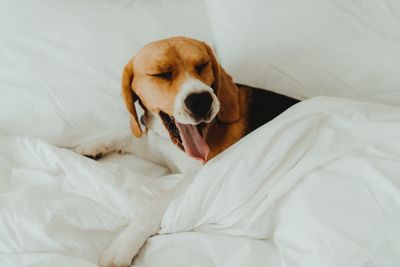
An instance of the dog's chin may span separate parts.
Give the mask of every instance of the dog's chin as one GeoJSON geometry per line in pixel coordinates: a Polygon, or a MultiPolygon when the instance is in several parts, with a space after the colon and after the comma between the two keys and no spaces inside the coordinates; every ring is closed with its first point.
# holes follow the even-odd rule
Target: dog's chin
{"type": "Polygon", "coordinates": [[[207,161],[210,149],[207,143],[206,143],[204,135],[205,129],[210,122],[206,122],[200,119],[196,119],[197,124],[188,124],[182,123],[178,121],[173,117],[162,111],[159,112],[160,116],[164,125],[168,131],[171,141],[180,149],[190,156],[194,158],[203,162],[207,161]]]}

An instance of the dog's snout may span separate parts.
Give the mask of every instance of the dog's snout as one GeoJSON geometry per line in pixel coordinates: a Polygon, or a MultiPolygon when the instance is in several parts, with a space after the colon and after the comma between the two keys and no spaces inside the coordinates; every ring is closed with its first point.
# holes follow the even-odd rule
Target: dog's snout
{"type": "Polygon", "coordinates": [[[184,102],[186,106],[190,111],[193,115],[200,117],[204,117],[209,113],[213,100],[212,95],[208,92],[202,92],[200,93],[192,93],[187,96],[184,102]]]}

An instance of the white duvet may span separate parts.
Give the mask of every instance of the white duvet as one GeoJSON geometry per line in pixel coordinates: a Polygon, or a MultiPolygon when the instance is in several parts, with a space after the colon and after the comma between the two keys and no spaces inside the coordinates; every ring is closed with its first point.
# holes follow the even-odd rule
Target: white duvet
{"type": "MultiPolygon", "coordinates": [[[[185,193],[171,203],[164,217],[160,234],[149,239],[134,264],[140,266],[333,266],[400,266],[400,108],[333,98],[315,98],[296,105],[271,122],[244,138],[240,142],[206,164],[185,193]]],[[[112,240],[135,216],[138,210],[153,198],[184,177],[179,174],[172,174],[164,167],[132,155],[111,155],[97,162],[39,140],[3,135],[0,140],[0,266],[96,266],[100,256],[112,240]]]]}

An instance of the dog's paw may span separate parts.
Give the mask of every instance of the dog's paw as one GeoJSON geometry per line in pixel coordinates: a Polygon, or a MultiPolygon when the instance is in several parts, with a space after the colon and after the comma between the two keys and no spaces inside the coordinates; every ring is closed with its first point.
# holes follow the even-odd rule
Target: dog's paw
{"type": "Polygon", "coordinates": [[[114,134],[102,136],[95,138],[73,148],[74,151],[82,155],[96,160],[104,156],[113,152],[116,152],[120,154],[125,154],[130,146],[132,141],[132,137],[130,133],[120,133],[118,134],[114,134]]]}
{"type": "Polygon", "coordinates": [[[100,261],[100,267],[125,267],[130,266],[133,259],[137,254],[147,238],[145,238],[138,240],[131,239],[132,237],[124,235],[120,235],[114,240],[110,246],[103,254],[100,261]]]}
{"type": "Polygon", "coordinates": [[[86,143],[78,146],[74,148],[75,151],[80,154],[95,160],[99,159],[103,156],[111,152],[109,147],[105,144],[97,142],[93,142],[91,143],[86,143]]]}
{"type": "Polygon", "coordinates": [[[121,155],[123,155],[127,153],[127,151],[125,149],[121,148],[119,149],[117,149],[117,153],[121,155]]]}

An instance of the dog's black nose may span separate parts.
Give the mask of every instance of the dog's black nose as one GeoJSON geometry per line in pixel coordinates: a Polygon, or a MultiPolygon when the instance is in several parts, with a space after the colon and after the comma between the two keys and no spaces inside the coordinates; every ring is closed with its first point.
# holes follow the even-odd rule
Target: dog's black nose
{"type": "Polygon", "coordinates": [[[207,115],[210,110],[212,103],[213,99],[211,94],[208,92],[202,92],[200,93],[193,93],[188,95],[184,101],[186,106],[192,113],[194,115],[198,117],[203,118],[207,115]]]}

